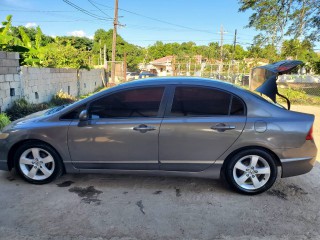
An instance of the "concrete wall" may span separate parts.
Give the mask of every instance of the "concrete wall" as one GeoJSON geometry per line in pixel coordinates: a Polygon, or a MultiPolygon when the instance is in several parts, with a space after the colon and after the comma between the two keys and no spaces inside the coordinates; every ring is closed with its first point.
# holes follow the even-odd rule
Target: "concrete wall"
{"type": "Polygon", "coordinates": [[[13,102],[13,101],[22,97],[26,99],[29,102],[34,103],[49,102],[53,95],[61,90],[73,96],[83,95],[92,92],[97,88],[103,86],[103,81],[105,81],[105,74],[103,69],[82,70],[70,69],[47,68],[19,67],[19,57],[18,53],[0,52],[0,105],[1,111],[5,111],[13,102]]]}
{"type": "Polygon", "coordinates": [[[15,100],[21,98],[21,86],[19,73],[20,69],[19,64],[19,54],[11,52],[0,52],[0,110],[3,111],[15,100]]]}

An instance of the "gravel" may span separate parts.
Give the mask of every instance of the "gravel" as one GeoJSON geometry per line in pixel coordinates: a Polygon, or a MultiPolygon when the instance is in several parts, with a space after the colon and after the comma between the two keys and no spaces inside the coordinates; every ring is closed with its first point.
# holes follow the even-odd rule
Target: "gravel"
{"type": "Polygon", "coordinates": [[[68,174],[50,184],[38,186],[26,183],[13,173],[0,171],[0,201],[1,205],[0,218],[0,239],[54,239],[202,239],[320,239],[320,221],[319,217],[320,203],[320,163],[309,174],[283,179],[278,179],[274,187],[265,193],[255,196],[247,196],[236,193],[227,187],[224,182],[205,179],[154,177],[119,175],[77,174],[68,174]]]}

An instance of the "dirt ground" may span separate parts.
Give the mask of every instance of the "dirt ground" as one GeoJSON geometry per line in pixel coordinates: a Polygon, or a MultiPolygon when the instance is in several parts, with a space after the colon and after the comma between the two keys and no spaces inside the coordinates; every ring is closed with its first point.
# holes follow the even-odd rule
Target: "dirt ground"
{"type": "MultiPolygon", "coordinates": [[[[262,194],[255,196],[246,196],[233,192],[223,182],[204,179],[131,176],[118,175],[78,174],[68,174],[50,184],[40,186],[28,184],[23,181],[14,173],[0,171],[0,239],[17,240],[27,240],[49,239],[53,240],[68,239],[93,239],[97,240],[108,239],[116,240],[143,239],[219,239],[223,240],[234,239],[244,240],[249,239],[259,240],[280,239],[286,240],[297,239],[320,239],[320,162],[315,167],[310,173],[292,178],[278,179],[273,188],[262,194]]],[[[319,133],[320,107],[309,107],[293,106],[297,110],[318,114],[314,134],[318,144],[320,139],[319,133]]]]}

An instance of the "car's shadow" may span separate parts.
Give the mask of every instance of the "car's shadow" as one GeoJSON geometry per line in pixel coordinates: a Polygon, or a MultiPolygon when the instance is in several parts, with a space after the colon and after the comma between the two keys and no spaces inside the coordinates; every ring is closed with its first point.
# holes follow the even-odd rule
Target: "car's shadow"
{"type": "MultiPolygon", "coordinates": [[[[106,188],[113,189],[119,188],[119,190],[127,191],[141,189],[153,191],[155,194],[169,190],[174,190],[177,195],[181,195],[181,192],[188,193],[207,193],[211,192],[220,193],[228,193],[232,192],[230,188],[226,182],[219,180],[182,177],[160,176],[153,176],[122,174],[87,174],[82,173],[78,174],[65,174],[51,183],[45,185],[50,186],[55,186],[63,188],[78,186],[78,187],[93,186],[97,189],[102,189],[106,190],[106,188]]],[[[32,185],[22,180],[18,174],[13,170],[10,172],[3,172],[0,176],[0,180],[4,182],[4,179],[17,185],[23,185],[25,186],[32,185]]]]}

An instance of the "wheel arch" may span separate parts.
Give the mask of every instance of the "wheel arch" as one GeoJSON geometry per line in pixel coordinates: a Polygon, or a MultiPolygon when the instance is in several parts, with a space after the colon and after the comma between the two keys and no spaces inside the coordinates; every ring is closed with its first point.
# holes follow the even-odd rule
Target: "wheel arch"
{"type": "Polygon", "coordinates": [[[8,158],[7,156],[8,162],[8,167],[10,172],[14,167],[14,154],[18,148],[27,143],[33,143],[31,142],[45,144],[51,147],[56,153],[59,157],[62,163],[64,173],[65,171],[65,167],[61,156],[54,146],[53,146],[49,143],[48,142],[37,139],[25,139],[27,140],[22,140],[14,144],[10,149],[8,153],[8,158]]]}
{"type": "Polygon", "coordinates": [[[262,150],[270,154],[275,161],[276,166],[282,168],[282,166],[281,162],[279,158],[274,152],[267,148],[259,146],[247,146],[235,150],[228,155],[223,162],[220,175],[223,175],[225,170],[225,168],[229,160],[234,156],[240,152],[246,150],[258,150],[256,149],[262,150]]]}

